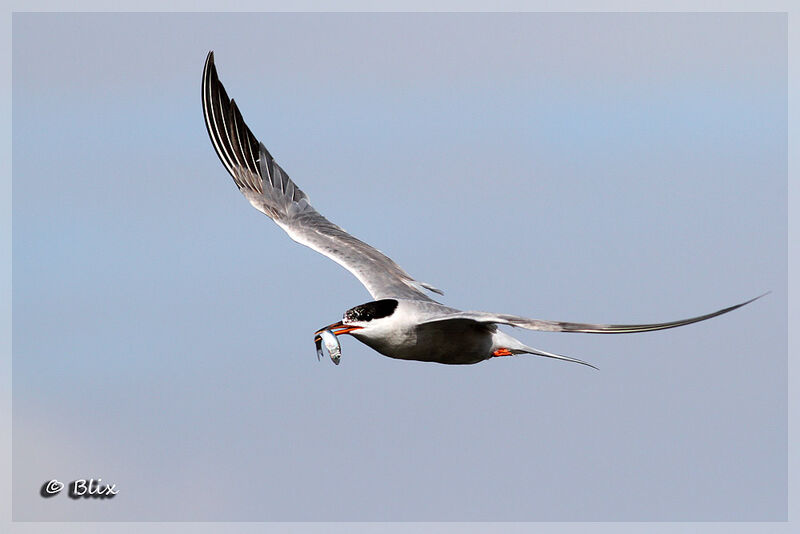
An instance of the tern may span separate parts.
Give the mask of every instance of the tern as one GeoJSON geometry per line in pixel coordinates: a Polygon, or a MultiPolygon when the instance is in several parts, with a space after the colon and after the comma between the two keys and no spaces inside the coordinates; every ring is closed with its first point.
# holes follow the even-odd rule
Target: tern
{"type": "Polygon", "coordinates": [[[321,334],[327,330],[338,336],[348,334],[380,353],[391,358],[448,364],[473,364],[495,357],[530,354],[596,367],[588,362],[530,347],[499,329],[499,324],[536,331],[608,334],[646,332],[679,327],[706,320],[730,312],[755,300],[759,297],[704,315],[669,322],[648,324],[592,324],[533,319],[514,315],[460,310],[446,306],[432,299],[424,291],[444,294],[432,285],[415,280],[394,261],[375,248],[351,235],[327,219],[313,208],[308,197],[291,179],[247,126],[235,101],[229,98],[219,79],[212,50],[205,61],[202,83],[202,104],[206,127],[216,153],[238,188],[251,205],[272,219],[295,241],[328,257],[352,273],[366,288],[374,300],[354,307],[344,312],[342,319],[315,332],[315,342],[320,343],[321,334]]]}

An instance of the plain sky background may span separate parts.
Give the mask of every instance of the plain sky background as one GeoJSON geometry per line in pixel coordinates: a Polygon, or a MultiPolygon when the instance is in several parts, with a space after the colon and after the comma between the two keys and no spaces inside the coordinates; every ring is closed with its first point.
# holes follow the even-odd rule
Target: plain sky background
{"type": "Polygon", "coordinates": [[[13,20],[13,511],[15,520],[568,520],[785,520],[787,512],[787,30],[785,14],[314,14],[169,15],[17,14],[13,20]],[[292,241],[241,197],[212,150],[201,118],[200,77],[207,50],[214,49],[221,78],[251,128],[324,215],[395,258],[411,275],[445,289],[447,305],[563,320],[606,322],[664,321],[704,313],[771,290],[771,295],[732,314],[690,327],[629,337],[514,332],[533,346],[590,360],[600,371],[534,357],[503,358],[464,368],[390,360],[347,338],[340,367],[314,357],[313,331],[370,296],[346,270],[292,241]],[[92,477],[116,483],[121,494],[112,501],[73,502],[64,495],[42,500],[37,491],[44,481],[92,477]]]}

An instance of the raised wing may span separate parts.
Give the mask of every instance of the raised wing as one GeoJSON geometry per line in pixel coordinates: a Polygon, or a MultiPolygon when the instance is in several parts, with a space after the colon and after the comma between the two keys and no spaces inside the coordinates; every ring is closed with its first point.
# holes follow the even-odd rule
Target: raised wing
{"type": "Polygon", "coordinates": [[[646,332],[679,327],[706,320],[730,312],[765,296],[761,295],[747,301],[707,314],[686,319],[662,323],[621,325],[603,324],[579,323],[532,319],[513,315],[481,312],[459,312],[445,315],[423,322],[425,324],[451,320],[471,320],[481,323],[503,324],[526,329],[540,331],[612,334],[646,332]]]}
{"type": "Polygon", "coordinates": [[[205,122],[213,145],[217,154],[239,189],[252,205],[274,220],[294,240],[330,258],[352,273],[367,289],[374,299],[394,298],[433,301],[423,292],[423,288],[441,294],[442,292],[428,284],[416,281],[392,260],[376,249],[354,237],[319,214],[311,205],[307,195],[300,190],[247,127],[235,102],[229,98],[217,75],[212,51],[208,55],[203,72],[202,99],[205,122]]]}

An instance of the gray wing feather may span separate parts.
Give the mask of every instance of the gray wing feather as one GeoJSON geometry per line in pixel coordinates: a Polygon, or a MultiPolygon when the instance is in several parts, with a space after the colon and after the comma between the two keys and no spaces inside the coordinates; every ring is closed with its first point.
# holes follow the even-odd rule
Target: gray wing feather
{"type": "Polygon", "coordinates": [[[702,321],[730,312],[765,296],[761,295],[752,299],[708,314],[680,320],[662,323],[638,324],[601,324],[579,323],[532,319],[514,315],[479,312],[459,312],[445,315],[423,322],[423,324],[452,320],[467,319],[482,323],[502,324],[537,331],[591,333],[632,333],[654,331],[678,327],[702,321]]]}
{"type": "Polygon", "coordinates": [[[441,291],[428,284],[416,281],[392,260],[376,249],[354,237],[318,213],[311,205],[308,197],[276,162],[264,145],[257,140],[245,123],[236,103],[229,98],[219,79],[214,63],[213,52],[209,52],[204,68],[202,88],[203,109],[206,126],[217,155],[241,192],[255,208],[263,212],[283,228],[292,239],[330,258],[355,275],[375,299],[400,298],[435,302],[422,291],[426,288],[441,295],[441,291]]]}

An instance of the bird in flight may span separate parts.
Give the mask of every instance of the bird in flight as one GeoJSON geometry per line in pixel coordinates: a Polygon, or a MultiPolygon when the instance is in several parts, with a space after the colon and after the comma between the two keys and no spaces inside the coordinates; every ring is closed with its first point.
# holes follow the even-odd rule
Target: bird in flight
{"type": "Polygon", "coordinates": [[[235,101],[229,98],[219,79],[212,50],[207,57],[202,78],[202,103],[205,122],[214,149],[238,188],[251,205],[271,218],[294,240],[328,257],[352,273],[366,288],[374,300],[354,307],[344,312],[342,319],[314,332],[319,357],[323,340],[337,365],[340,352],[336,336],[348,334],[380,353],[392,358],[449,364],[473,364],[495,357],[530,354],[596,367],[585,361],[532,348],[499,329],[497,325],[507,325],[535,331],[592,333],[636,333],[674,328],[706,320],[730,312],[751,302],[759,297],[704,315],[663,323],[623,325],[578,323],[533,319],[514,315],[460,310],[443,305],[429,297],[426,291],[442,294],[437,288],[413,278],[391,259],[375,248],[351,235],[316,211],[305,194],[278,164],[263,144],[259,142],[245,123],[235,101]]]}

